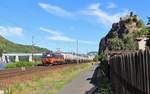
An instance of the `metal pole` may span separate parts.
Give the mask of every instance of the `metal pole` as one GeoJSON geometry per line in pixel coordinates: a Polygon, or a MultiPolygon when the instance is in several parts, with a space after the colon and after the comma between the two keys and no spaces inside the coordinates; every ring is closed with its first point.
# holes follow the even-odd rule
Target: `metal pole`
{"type": "Polygon", "coordinates": [[[34,45],[34,36],[32,36],[32,61],[33,59],[33,53],[34,47],[33,49],[34,45]]]}
{"type": "Polygon", "coordinates": [[[79,63],[78,58],[78,39],[77,41],[77,47],[76,51],[77,55],[77,65],[79,63]]]}

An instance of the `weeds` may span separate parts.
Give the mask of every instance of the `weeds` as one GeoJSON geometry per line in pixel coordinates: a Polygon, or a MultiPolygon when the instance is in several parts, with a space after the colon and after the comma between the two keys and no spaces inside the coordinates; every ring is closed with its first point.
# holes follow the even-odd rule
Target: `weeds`
{"type": "Polygon", "coordinates": [[[11,69],[16,68],[27,67],[31,67],[36,66],[42,63],[40,62],[14,62],[16,63],[12,63],[6,64],[5,69],[11,69]]]}
{"type": "Polygon", "coordinates": [[[17,84],[12,86],[9,91],[11,92],[6,94],[30,94],[28,93],[37,94],[53,94],[55,93],[68,83],[78,74],[82,71],[87,69],[91,66],[88,64],[78,64],[80,65],[70,66],[72,67],[67,67],[61,70],[47,74],[47,76],[42,78],[38,77],[33,77],[32,81],[27,81],[29,82],[17,84]]]}

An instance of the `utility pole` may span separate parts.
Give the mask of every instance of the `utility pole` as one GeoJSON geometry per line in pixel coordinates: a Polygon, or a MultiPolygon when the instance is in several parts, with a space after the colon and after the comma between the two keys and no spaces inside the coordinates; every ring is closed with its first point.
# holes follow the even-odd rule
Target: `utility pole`
{"type": "Polygon", "coordinates": [[[33,56],[34,44],[34,36],[32,36],[32,59],[33,61],[33,56]]]}
{"type": "Polygon", "coordinates": [[[76,46],[76,51],[77,61],[77,65],[79,63],[78,58],[79,60],[78,55],[78,39],[77,42],[77,46],[76,44],[77,48],[76,46]]]}

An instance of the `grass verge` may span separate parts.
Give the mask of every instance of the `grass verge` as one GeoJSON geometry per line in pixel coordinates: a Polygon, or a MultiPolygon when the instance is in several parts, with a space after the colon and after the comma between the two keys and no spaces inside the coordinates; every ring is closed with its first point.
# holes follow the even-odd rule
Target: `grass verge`
{"type": "Polygon", "coordinates": [[[111,84],[107,77],[104,77],[100,79],[101,81],[100,82],[101,86],[96,88],[98,89],[92,94],[112,94],[111,85],[111,84]]]}
{"type": "Polygon", "coordinates": [[[66,67],[60,70],[48,73],[47,76],[46,76],[42,78],[35,76],[34,75],[32,81],[30,81],[23,83],[16,84],[11,87],[10,88],[6,90],[6,94],[55,94],[57,92],[64,86],[68,83],[76,76],[82,71],[83,71],[90,68],[91,66],[92,65],[87,63],[85,64],[81,64],[68,67],[66,67]]]}

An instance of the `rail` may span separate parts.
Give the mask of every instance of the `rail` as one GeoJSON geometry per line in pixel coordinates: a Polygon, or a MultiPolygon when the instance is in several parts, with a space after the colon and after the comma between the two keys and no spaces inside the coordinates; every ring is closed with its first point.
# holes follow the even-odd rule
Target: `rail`
{"type": "Polygon", "coordinates": [[[22,82],[23,81],[26,81],[32,79],[33,76],[34,78],[34,75],[38,75],[40,76],[46,74],[47,72],[51,72],[55,71],[54,72],[63,68],[73,66],[78,64],[62,64],[64,65],[49,66],[40,66],[29,68],[24,68],[26,69],[22,68],[24,69],[18,68],[18,69],[2,70],[0,72],[0,89],[4,89],[10,86],[12,85],[10,84],[16,84],[20,82],[20,78],[22,82]]]}

